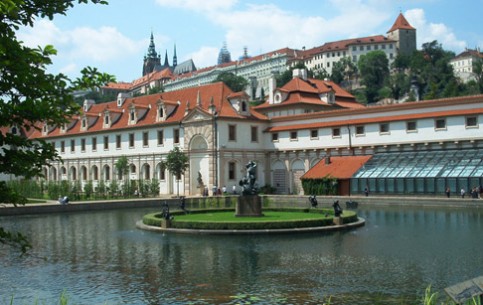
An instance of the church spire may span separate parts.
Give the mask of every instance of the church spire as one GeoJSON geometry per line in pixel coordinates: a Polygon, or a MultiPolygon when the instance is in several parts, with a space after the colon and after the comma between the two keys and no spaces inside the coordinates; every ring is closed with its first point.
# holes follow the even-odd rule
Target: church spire
{"type": "Polygon", "coordinates": [[[165,67],[169,67],[169,64],[167,51],[166,49],[164,64],[165,67]]]}
{"type": "Polygon", "coordinates": [[[174,69],[177,65],[177,59],[176,48],[176,44],[174,44],[174,48],[173,63],[173,67],[174,69]]]}
{"type": "Polygon", "coordinates": [[[156,54],[155,48],[153,32],[151,30],[150,43],[148,48],[148,52],[147,56],[153,58],[157,57],[157,52],[156,54]]]}

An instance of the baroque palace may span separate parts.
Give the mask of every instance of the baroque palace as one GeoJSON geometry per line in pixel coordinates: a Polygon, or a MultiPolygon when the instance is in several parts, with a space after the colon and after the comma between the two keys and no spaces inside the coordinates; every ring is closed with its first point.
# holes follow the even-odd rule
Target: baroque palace
{"type": "Polygon", "coordinates": [[[115,102],[101,104],[85,101],[82,114],[63,127],[45,126],[30,137],[51,141],[64,161],[45,168],[45,179],[79,181],[83,184],[90,180],[96,185],[100,181],[123,180],[115,168],[116,161],[124,155],[129,159],[129,178],[146,180],[158,178],[161,194],[176,194],[178,185],[181,195],[200,195],[199,178],[210,190],[223,187],[240,192],[239,180],[245,175],[245,166],[250,160],[257,163],[258,185],[263,186],[269,184],[280,194],[303,194],[302,179],[336,178],[339,194],[362,193],[366,187],[371,193],[392,194],[443,194],[448,186],[453,193],[461,188],[467,189],[483,184],[483,95],[462,97],[388,105],[366,106],[359,104],[353,96],[332,82],[306,78],[306,70],[294,70],[293,79],[284,86],[271,91],[266,102],[255,107],[249,106],[249,96],[244,92],[233,92],[221,82],[134,98],[121,93],[115,102]],[[189,156],[189,169],[181,177],[175,177],[160,166],[161,162],[176,145],[189,156]]]}
{"type": "MultiPolygon", "coordinates": [[[[84,102],[82,113],[64,126],[47,126],[26,136],[36,139],[45,139],[54,145],[63,161],[44,169],[45,180],[54,181],[69,180],[84,185],[91,180],[96,187],[103,180],[107,185],[114,180],[122,182],[124,177],[114,168],[118,159],[128,157],[130,180],[159,180],[160,194],[176,194],[179,189],[181,195],[200,195],[200,180],[210,191],[224,186],[230,191],[241,192],[239,182],[245,174],[245,166],[250,161],[257,162],[258,186],[271,185],[277,194],[303,194],[302,180],[334,178],[338,194],[360,194],[366,190],[378,194],[443,194],[448,187],[452,193],[483,185],[483,95],[385,105],[365,106],[358,103],[353,96],[331,81],[309,79],[305,70],[294,70],[293,80],[277,89],[275,75],[302,61],[311,70],[325,69],[330,72],[334,63],[345,56],[356,62],[362,55],[374,50],[383,50],[391,62],[399,53],[408,53],[416,49],[416,31],[400,13],[386,37],[382,35],[330,42],[319,47],[306,50],[283,49],[252,57],[246,54],[236,62],[231,60],[225,44],[220,52],[219,65],[198,70],[191,59],[178,65],[175,47],[171,66],[166,53],[163,65],[154,45],[153,34],[143,65],[143,77],[131,83],[110,84],[102,90],[119,92],[115,101],[99,104],[88,100],[84,102]],[[174,147],[178,147],[189,156],[189,168],[181,177],[175,177],[160,165],[174,147]],[[211,83],[221,72],[234,72],[250,80],[246,92],[232,92],[224,83],[211,83]],[[133,93],[146,93],[151,88],[163,85],[166,92],[132,98],[133,93]],[[249,100],[267,95],[264,103],[255,107],[250,106],[249,100]]],[[[13,127],[2,132],[22,132],[13,127]]]]}

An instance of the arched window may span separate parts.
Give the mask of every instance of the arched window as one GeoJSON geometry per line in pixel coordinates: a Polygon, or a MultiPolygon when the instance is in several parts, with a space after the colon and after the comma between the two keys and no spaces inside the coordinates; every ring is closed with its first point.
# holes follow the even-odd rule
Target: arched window
{"type": "Polygon", "coordinates": [[[106,165],[104,167],[104,180],[109,181],[110,179],[110,166],[106,165]]]}
{"type": "Polygon", "coordinates": [[[98,168],[95,164],[93,167],[92,165],[92,172],[93,180],[100,180],[98,179],[99,177],[98,168]]]}
{"type": "Polygon", "coordinates": [[[85,181],[86,179],[87,181],[87,168],[84,166],[82,166],[81,169],[81,179],[85,181]]]}

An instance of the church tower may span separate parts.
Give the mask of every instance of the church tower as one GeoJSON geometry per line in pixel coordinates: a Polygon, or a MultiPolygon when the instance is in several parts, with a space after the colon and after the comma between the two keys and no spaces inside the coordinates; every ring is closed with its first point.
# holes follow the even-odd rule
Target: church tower
{"type": "Polygon", "coordinates": [[[148,49],[147,55],[144,56],[143,69],[143,76],[148,74],[154,71],[156,67],[160,66],[161,59],[160,57],[155,50],[155,47],[153,34],[151,31],[150,43],[148,49]]]}
{"type": "Polygon", "coordinates": [[[226,42],[225,42],[220,50],[218,57],[218,61],[217,63],[218,65],[231,62],[231,55],[227,48],[227,46],[226,42]]]}
{"type": "Polygon", "coordinates": [[[398,54],[410,55],[414,51],[416,50],[416,29],[410,25],[401,12],[397,18],[390,30],[387,33],[387,38],[396,41],[396,45],[398,54]]]}

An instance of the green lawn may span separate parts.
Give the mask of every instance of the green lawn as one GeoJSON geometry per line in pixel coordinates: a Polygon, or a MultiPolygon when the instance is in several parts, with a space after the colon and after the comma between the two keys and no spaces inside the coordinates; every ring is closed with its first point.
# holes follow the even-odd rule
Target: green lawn
{"type": "Polygon", "coordinates": [[[324,214],[317,213],[295,212],[271,211],[263,211],[264,216],[260,217],[235,217],[234,211],[229,211],[227,212],[216,212],[196,213],[181,215],[176,215],[174,220],[178,221],[216,222],[266,222],[279,221],[298,220],[319,219],[332,218],[334,215],[330,215],[326,218],[324,214]]]}

